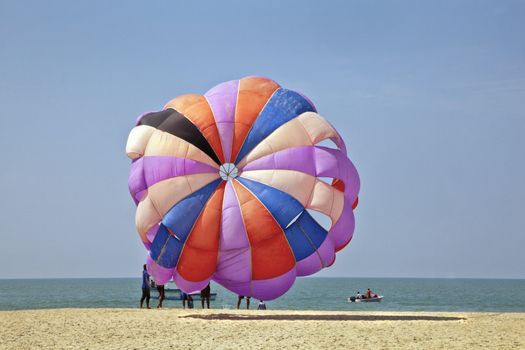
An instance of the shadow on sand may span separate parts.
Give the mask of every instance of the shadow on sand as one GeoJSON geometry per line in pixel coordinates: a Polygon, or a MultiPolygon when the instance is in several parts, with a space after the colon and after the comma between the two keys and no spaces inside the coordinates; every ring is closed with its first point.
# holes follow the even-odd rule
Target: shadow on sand
{"type": "Polygon", "coordinates": [[[209,320],[272,320],[295,321],[369,321],[454,321],[463,320],[466,318],[460,317],[438,316],[412,315],[341,315],[337,314],[329,315],[302,315],[298,314],[280,315],[250,315],[224,314],[213,314],[201,315],[195,314],[191,315],[181,316],[183,318],[191,318],[209,320]]]}

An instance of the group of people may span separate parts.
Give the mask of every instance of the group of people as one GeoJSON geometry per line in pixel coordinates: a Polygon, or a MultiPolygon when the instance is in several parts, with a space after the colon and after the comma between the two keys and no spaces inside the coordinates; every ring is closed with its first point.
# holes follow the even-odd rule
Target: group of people
{"type": "MultiPolygon", "coordinates": [[[[209,282],[208,284],[200,293],[201,304],[203,309],[204,309],[205,305],[209,310],[210,306],[211,288],[209,282]]],[[[181,297],[183,308],[186,308],[186,306],[189,308],[193,308],[193,298],[191,295],[181,291],[181,297]]]]}
{"type": "MultiPolygon", "coordinates": [[[[143,265],[142,280],[142,295],[140,301],[140,308],[143,308],[144,301],[146,301],[146,307],[150,310],[150,300],[151,296],[150,292],[151,288],[156,288],[158,292],[159,296],[159,300],[157,308],[162,308],[162,305],[165,298],[165,290],[164,286],[156,283],[150,280],[150,276],[147,270],[146,264],[143,265]]],[[[210,283],[200,292],[202,307],[203,309],[206,302],[207,308],[210,308],[210,300],[211,292],[210,283]]],[[[193,308],[193,299],[191,295],[181,291],[181,297],[183,308],[186,308],[186,304],[189,308],[193,308]]]]}
{"type": "MultiPolygon", "coordinates": [[[[257,308],[259,310],[267,310],[266,305],[263,300],[259,300],[259,304],[257,308]]],[[[245,297],[245,296],[240,295],[238,296],[237,305],[237,309],[240,309],[240,306],[242,301],[245,297]]],[[[250,307],[250,302],[251,298],[250,296],[246,296],[246,307],[248,310],[250,307]]]]}
{"type": "MultiPolygon", "coordinates": [[[[142,295],[140,301],[140,308],[143,308],[144,301],[146,301],[146,307],[150,310],[150,297],[151,299],[150,290],[152,288],[156,288],[159,295],[159,300],[157,308],[162,308],[162,304],[165,298],[165,292],[164,285],[157,284],[153,281],[150,281],[150,276],[147,270],[146,264],[143,265],[142,280],[142,295]]],[[[209,283],[200,293],[200,296],[202,308],[206,306],[209,310],[210,306],[211,288],[209,283]]],[[[192,295],[181,291],[180,297],[182,301],[183,308],[192,308],[194,307],[192,295]]],[[[264,301],[260,300],[257,310],[267,310],[264,301]]],[[[239,294],[237,304],[237,309],[239,309],[242,301],[245,297],[240,295],[239,294]]],[[[250,309],[250,301],[251,297],[247,296],[246,299],[247,309],[250,309]]]]}
{"type": "Polygon", "coordinates": [[[155,282],[150,282],[150,276],[147,271],[146,264],[143,265],[142,280],[142,295],[140,301],[140,308],[143,308],[144,301],[146,301],[146,307],[150,310],[150,290],[152,287],[157,289],[159,296],[159,300],[157,308],[162,308],[162,304],[165,298],[164,289],[164,285],[155,284],[155,282]]]}
{"type": "Polygon", "coordinates": [[[372,292],[370,288],[369,287],[364,295],[361,295],[359,291],[357,292],[356,299],[362,299],[377,298],[378,296],[377,294],[372,292]]]}

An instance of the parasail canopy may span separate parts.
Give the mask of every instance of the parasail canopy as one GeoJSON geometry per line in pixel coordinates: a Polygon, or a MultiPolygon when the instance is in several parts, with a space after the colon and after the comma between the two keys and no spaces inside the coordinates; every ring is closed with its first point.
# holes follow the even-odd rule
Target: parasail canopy
{"type": "Polygon", "coordinates": [[[319,114],[311,101],[300,93],[283,88],[272,80],[260,77],[247,77],[217,85],[203,95],[192,94],[180,96],[167,103],[161,111],[143,114],[129,134],[126,151],[132,162],[128,187],[136,204],[136,227],[148,253],[147,268],[160,285],[172,280],[185,292],[201,291],[211,279],[237,294],[265,300],[275,299],[291,288],[297,276],[311,275],[334,263],[336,253],[350,242],[354,229],[354,213],[360,184],[358,173],[348,157],[344,141],[335,129],[319,114]],[[313,211],[326,216],[331,224],[327,230],[313,217],[313,211]],[[318,145],[325,140],[333,141],[335,148],[318,145]]]}

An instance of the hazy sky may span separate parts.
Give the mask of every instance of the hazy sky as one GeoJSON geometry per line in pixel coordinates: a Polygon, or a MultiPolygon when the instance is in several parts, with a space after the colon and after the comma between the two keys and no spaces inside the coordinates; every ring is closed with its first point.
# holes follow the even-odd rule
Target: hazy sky
{"type": "Polygon", "coordinates": [[[362,182],[354,241],[338,255],[336,264],[319,276],[503,277],[525,278],[525,39],[525,3],[521,1],[261,1],[183,1],[0,1],[0,146],[3,154],[0,170],[0,278],[25,277],[105,277],[138,275],[146,253],[134,228],[135,207],[126,187],[130,162],[125,153],[125,141],[139,113],[161,109],[166,101],[182,93],[201,93],[221,82],[253,74],[271,77],[287,88],[303,92],[315,102],[321,115],[329,119],[343,135],[362,182]]]}

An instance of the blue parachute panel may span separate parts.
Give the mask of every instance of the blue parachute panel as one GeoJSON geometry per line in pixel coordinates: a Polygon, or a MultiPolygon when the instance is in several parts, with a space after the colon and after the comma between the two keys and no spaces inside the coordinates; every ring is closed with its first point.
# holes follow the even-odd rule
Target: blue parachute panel
{"type": "Polygon", "coordinates": [[[203,208],[222,180],[217,179],[195,192],[187,196],[172,207],[165,215],[150,248],[152,259],[158,262],[159,265],[168,268],[172,268],[176,266],[178,260],[185,242],[188,236],[203,208]]]}
{"type": "Polygon", "coordinates": [[[305,112],[311,111],[315,111],[315,107],[305,98],[300,94],[294,91],[280,88],[271,97],[253,124],[235,161],[237,163],[258,144],[280,126],[292,119],[305,112]]]}
{"type": "Polygon", "coordinates": [[[162,223],[172,231],[176,237],[180,238],[183,241],[185,241],[193,226],[204,206],[222,180],[221,179],[217,179],[195,192],[187,196],[172,207],[165,215],[162,221],[162,223]]]}
{"type": "Polygon", "coordinates": [[[166,227],[161,224],[155,237],[150,247],[151,257],[154,260],[161,266],[168,268],[173,268],[176,266],[177,260],[183,245],[184,244],[170,234],[166,227]]]}
{"type": "Polygon", "coordinates": [[[281,227],[284,229],[305,209],[295,198],[284,192],[261,183],[241,177],[237,177],[236,179],[252,192],[263,204],[269,211],[281,227]]]}
{"type": "Polygon", "coordinates": [[[295,256],[296,261],[300,261],[313,253],[322,243],[327,236],[327,232],[304,208],[295,198],[284,192],[256,181],[239,177],[236,179],[247,188],[262,202],[282,228],[295,256]]]}
{"type": "Polygon", "coordinates": [[[287,239],[291,246],[297,262],[311,255],[323,243],[327,236],[327,231],[320,225],[317,222],[305,209],[299,217],[285,232],[287,239]]]}

